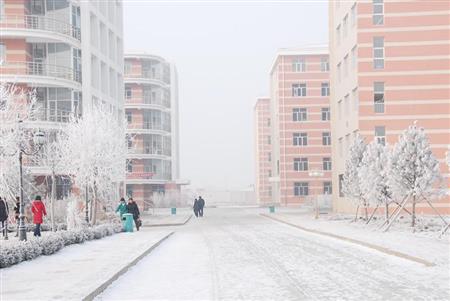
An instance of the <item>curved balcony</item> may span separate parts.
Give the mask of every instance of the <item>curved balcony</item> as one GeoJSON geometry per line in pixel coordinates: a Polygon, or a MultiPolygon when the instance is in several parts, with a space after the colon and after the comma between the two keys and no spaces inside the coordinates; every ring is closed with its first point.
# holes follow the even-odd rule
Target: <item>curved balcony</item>
{"type": "Polygon", "coordinates": [[[63,41],[79,46],[81,39],[81,33],[80,29],[68,23],[59,20],[37,15],[1,15],[0,28],[3,37],[19,37],[17,36],[28,37],[43,38],[47,40],[56,41],[63,41]]]}
{"type": "Polygon", "coordinates": [[[156,148],[142,149],[130,148],[128,151],[127,158],[134,159],[153,159],[170,160],[170,153],[169,151],[156,148]]]}
{"type": "Polygon", "coordinates": [[[171,132],[170,127],[159,124],[146,123],[140,124],[133,123],[127,125],[127,132],[131,133],[140,134],[157,134],[163,136],[171,135],[170,134],[171,132]]]}
{"type": "Polygon", "coordinates": [[[71,121],[71,119],[74,115],[74,112],[70,111],[63,110],[49,109],[39,109],[24,125],[27,127],[33,128],[37,127],[45,129],[45,128],[52,129],[58,129],[62,127],[67,123],[71,121]]]}
{"type": "Polygon", "coordinates": [[[159,174],[155,174],[151,172],[127,172],[126,175],[126,184],[164,184],[171,180],[169,176],[167,176],[159,174]]]}
{"type": "Polygon", "coordinates": [[[170,101],[165,101],[161,98],[159,97],[155,99],[137,98],[133,98],[125,99],[125,105],[124,103],[125,108],[134,109],[151,109],[170,112],[170,101]]]}
{"type": "Polygon", "coordinates": [[[49,64],[33,61],[9,61],[0,65],[0,79],[4,81],[11,82],[33,83],[37,85],[54,86],[61,86],[70,87],[74,89],[79,89],[81,81],[81,72],[75,71],[69,67],[49,64]]]}
{"type": "Polygon", "coordinates": [[[124,76],[124,84],[131,83],[146,84],[150,84],[165,87],[169,85],[169,83],[165,82],[163,78],[162,74],[158,73],[154,74],[150,72],[144,72],[140,73],[126,73],[124,76]]]}

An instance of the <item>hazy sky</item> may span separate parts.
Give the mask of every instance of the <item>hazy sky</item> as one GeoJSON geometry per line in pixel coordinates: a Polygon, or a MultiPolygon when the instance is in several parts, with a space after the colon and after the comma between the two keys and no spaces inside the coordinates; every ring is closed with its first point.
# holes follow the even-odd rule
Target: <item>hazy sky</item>
{"type": "Polygon", "coordinates": [[[125,0],[124,23],[125,50],[142,51],[161,56],[176,64],[179,75],[180,127],[180,144],[181,178],[190,180],[195,187],[212,187],[229,189],[244,188],[254,184],[254,163],[253,108],[257,97],[269,95],[269,74],[277,49],[308,44],[324,43],[328,40],[327,25],[327,1],[299,1],[295,3],[287,1],[260,2],[254,1],[150,1],[125,0]]]}

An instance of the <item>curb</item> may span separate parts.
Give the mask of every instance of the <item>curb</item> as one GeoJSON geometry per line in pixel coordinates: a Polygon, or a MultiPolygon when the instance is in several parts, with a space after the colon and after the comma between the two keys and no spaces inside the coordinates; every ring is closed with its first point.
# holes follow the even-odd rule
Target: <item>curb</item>
{"type": "Polygon", "coordinates": [[[288,222],[276,217],[270,216],[266,214],[261,213],[260,215],[267,218],[302,230],[308,232],[337,239],[365,247],[379,251],[388,255],[394,256],[428,266],[426,267],[436,266],[436,264],[423,259],[400,252],[392,250],[388,248],[358,240],[347,237],[334,234],[317,230],[307,228],[288,222]]]}
{"type": "Polygon", "coordinates": [[[192,217],[192,215],[190,215],[184,222],[178,223],[168,223],[164,224],[164,223],[159,224],[143,225],[140,227],[156,227],[173,226],[181,226],[186,224],[192,217]]]}
{"type": "Polygon", "coordinates": [[[129,269],[135,265],[144,257],[150,253],[163,242],[176,232],[172,232],[167,235],[154,244],[140,255],[117,272],[107,280],[95,289],[92,292],[82,299],[84,301],[89,301],[93,300],[107,288],[110,284],[116,280],[121,276],[126,273],[129,269]]]}

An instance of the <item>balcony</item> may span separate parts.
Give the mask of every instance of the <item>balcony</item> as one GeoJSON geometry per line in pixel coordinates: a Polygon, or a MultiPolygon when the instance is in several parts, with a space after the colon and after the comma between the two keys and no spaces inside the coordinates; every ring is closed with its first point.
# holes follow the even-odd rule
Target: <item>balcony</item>
{"type": "Polygon", "coordinates": [[[158,123],[145,122],[140,124],[134,123],[130,123],[127,125],[127,129],[129,132],[138,133],[154,133],[163,135],[167,133],[170,133],[171,130],[169,125],[165,125],[158,123]]]}
{"type": "Polygon", "coordinates": [[[144,159],[150,159],[154,158],[161,159],[168,159],[171,155],[170,149],[156,148],[151,147],[139,148],[134,148],[132,147],[128,149],[128,153],[127,157],[131,158],[144,159]]]}
{"type": "Polygon", "coordinates": [[[32,31],[37,33],[42,32],[48,32],[48,33],[61,35],[68,38],[73,39],[80,43],[81,39],[81,33],[80,29],[68,23],[59,20],[37,15],[1,15],[0,28],[2,32],[2,36],[17,35],[22,35],[24,34],[12,33],[14,32],[8,33],[9,30],[16,31],[24,31],[22,30],[32,31]]]}
{"type": "Polygon", "coordinates": [[[144,70],[140,73],[127,72],[124,76],[125,82],[126,83],[133,83],[137,82],[142,83],[152,83],[156,85],[164,86],[169,84],[169,80],[163,76],[163,74],[159,72],[155,72],[147,71],[144,70]]]}
{"type": "Polygon", "coordinates": [[[145,97],[145,96],[142,98],[126,98],[125,101],[125,107],[128,108],[137,108],[156,109],[165,110],[170,109],[171,105],[170,104],[170,100],[165,99],[161,97],[145,97]]]}
{"type": "Polygon", "coordinates": [[[0,77],[2,80],[14,82],[35,82],[44,81],[48,82],[43,84],[51,85],[55,84],[54,79],[81,83],[81,72],[75,71],[69,67],[49,64],[33,61],[9,61],[0,65],[0,77]]]}

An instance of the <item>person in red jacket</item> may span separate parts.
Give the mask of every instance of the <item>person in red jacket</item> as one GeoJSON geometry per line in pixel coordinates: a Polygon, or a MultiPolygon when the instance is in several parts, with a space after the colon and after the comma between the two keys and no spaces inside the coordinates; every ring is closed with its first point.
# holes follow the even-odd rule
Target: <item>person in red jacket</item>
{"type": "Polygon", "coordinates": [[[41,232],[40,229],[41,225],[43,222],[43,216],[48,214],[46,212],[45,206],[41,199],[41,196],[37,195],[32,203],[33,222],[35,225],[34,236],[41,236],[41,232]]]}

